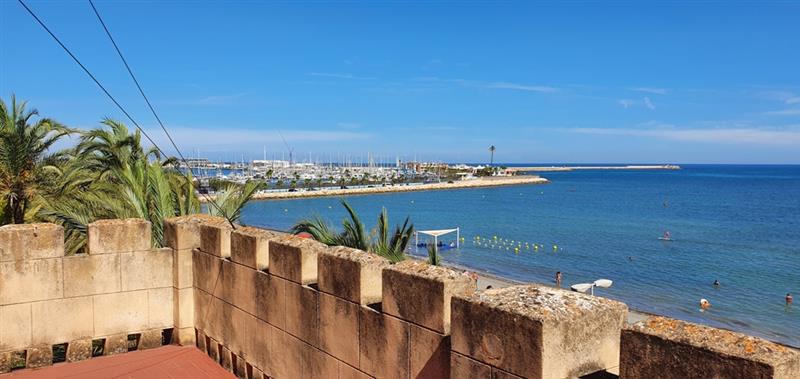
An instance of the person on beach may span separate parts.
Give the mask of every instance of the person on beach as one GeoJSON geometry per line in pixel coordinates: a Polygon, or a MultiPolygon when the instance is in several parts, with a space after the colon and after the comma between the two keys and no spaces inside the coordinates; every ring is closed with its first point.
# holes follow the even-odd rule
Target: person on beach
{"type": "Polygon", "coordinates": [[[785,301],[787,306],[791,305],[793,302],[793,298],[791,294],[792,293],[787,293],[785,297],[785,301]]]}
{"type": "Polygon", "coordinates": [[[558,271],[555,276],[555,279],[556,285],[559,289],[561,287],[562,279],[562,273],[559,271],[558,271]]]}

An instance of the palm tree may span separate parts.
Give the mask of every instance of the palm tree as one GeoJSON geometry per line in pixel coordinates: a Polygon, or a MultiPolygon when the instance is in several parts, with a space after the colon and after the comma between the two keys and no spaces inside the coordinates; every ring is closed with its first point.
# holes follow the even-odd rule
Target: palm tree
{"type": "Polygon", "coordinates": [[[490,146],[488,149],[490,153],[490,165],[494,164],[493,163],[493,157],[495,150],[496,152],[496,148],[494,145],[490,145],[490,146]]]}
{"type": "Polygon", "coordinates": [[[441,264],[441,257],[438,253],[438,247],[434,244],[428,244],[427,247],[428,258],[427,262],[431,265],[438,266],[441,264]]]}
{"type": "Polygon", "coordinates": [[[58,171],[57,165],[60,159],[60,153],[49,154],[50,148],[59,140],[73,131],[50,118],[41,118],[33,124],[31,119],[39,115],[36,109],[26,110],[27,102],[18,103],[12,94],[10,108],[0,98],[0,198],[2,202],[0,210],[2,224],[12,223],[19,224],[31,218],[30,211],[36,207],[35,203],[39,200],[58,171]]]}
{"type": "Polygon", "coordinates": [[[252,180],[242,185],[234,183],[229,184],[226,188],[216,194],[215,202],[218,206],[208,206],[208,213],[215,216],[224,217],[234,223],[240,222],[241,217],[241,213],[244,206],[251,199],[253,195],[258,189],[260,184],[258,181],[252,180]]]}
{"type": "Polygon", "coordinates": [[[388,214],[385,207],[379,216],[377,225],[370,235],[366,234],[365,226],[351,206],[343,199],[342,204],[348,213],[349,219],[343,219],[343,229],[340,233],[336,231],[324,220],[318,216],[312,219],[301,220],[292,228],[292,232],[296,234],[305,232],[310,234],[315,240],[330,246],[345,246],[370,252],[384,257],[394,263],[403,261],[406,257],[404,252],[413,235],[413,226],[407,217],[401,227],[397,226],[394,231],[390,233],[388,214]]]}
{"type": "MultiPolygon", "coordinates": [[[[163,159],[156,148],[145,150],[141,143],[141,133],[137,131],[131,133],[123,123],[105,118],[102,127],[85,132],[76,147],[67,153],[71,157],[64,166],[59,177],[57,196],[51,196],[52,200],[47,202],[37,214],[40,219],[60,224],[65,228],[67,251],[73,253],[85,248],[87,224],[99,219],[126,218],[139,218],[151,221],[153,246],[160,247],[164,244],[163,222],[166,218],[194,213],[201,210],[190,172],[185,175],[178,171],[176,158],[163,159]]],[[[230,184],[218,194],[214,206],[207,207],[209,213],[229,218],[233,223],[239,220],[242,208],[259,186],[255,181],[244,185],[230,184]]]]}

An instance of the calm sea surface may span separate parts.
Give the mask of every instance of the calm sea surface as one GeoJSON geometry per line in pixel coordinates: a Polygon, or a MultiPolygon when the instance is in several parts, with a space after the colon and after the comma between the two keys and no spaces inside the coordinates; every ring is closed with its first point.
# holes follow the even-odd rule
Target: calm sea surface
{"type": "MultiPolygon", "coordinates": [[[[356,196],[347,198],[371,229],[382,206],[387,208],[394,223],[409,216],[418,230],[460,227],[465,241],[460,249],[442,252],[445,261],[519,280],[552,283],[555,271],[562,271],[564,286],[604,278],[614,280],[612,288],[596,290],[598,294],[626,302],[631,308],[740,331],[800,347],[800,166],[750,166],[690,165],[679,171],[582,171],[541,174],[551,180],[551,184],[356,196]],[[697,302],[705,297],[714,307],[701,313],[697,302]],[[789,291],[798,299],[792,307],[784,306],[784,297],[789,291]],[[667,242],[657,240],[667,229],[675,240],[667,242]],[[544,245],[537,252],[532,249],[533,244],[544,245]],[[712,284],[716,278],[722,283],[717,289],[712,284]]],[[[346,216],[336,197],[310,199],[251,202],[244,211],[243,223],[277,229],[287,229],[300,218],[319,215],[337,224],[346,216]]]]}

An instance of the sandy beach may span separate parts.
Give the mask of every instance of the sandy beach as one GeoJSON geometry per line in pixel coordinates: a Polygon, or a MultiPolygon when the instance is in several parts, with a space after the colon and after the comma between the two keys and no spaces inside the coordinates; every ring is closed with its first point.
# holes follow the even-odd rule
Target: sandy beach
{"type": "MultiPolygon", "coordinates": [[[[329,188],[310,191],[300,190],[292,192],[285,191],[279,192],[265,192],[257,193],[253,196],[252,200],[286,199],[356,195],[383,193],[440,190],[483,187],[516,185],[533,184],[545,184],[549,182],[546,178],[533,175],[523,175],[525,176],[501,177],[493,177],[481,178],[470,180],[461,180],[450,183],[445,182],[409,185],[393,185],[368,187],[348,188],[344,189],[338,188],[329,188]]],[[[213,198],[213,195],[199,197],[202,202],[208,201],[209,197],[213,198]]]]}

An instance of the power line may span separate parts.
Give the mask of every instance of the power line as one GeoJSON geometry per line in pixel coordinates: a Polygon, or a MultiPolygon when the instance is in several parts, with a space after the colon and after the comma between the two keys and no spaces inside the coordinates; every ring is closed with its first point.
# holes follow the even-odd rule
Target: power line
{"type": "MultiPolygon", "coordinates": [[[[99,81],[81,62],[61,41],[44,23],[22,0],[17,0],[37,22],[59,45],[81,68],[104,93],[123,113],[157,150],[162,156],[166,157],[167,155],[155,142],[147,133],[133,118],[127,111],[109,92],[99,81]]],[[[232,222],[217,204],[210,197],[206,197],[220,212],[233,227],[235,227],[232,222]]],[[[184,158],[184,163],[186,162],[184,158]]]]}
{"type": "MultiPolygon", "coordinates": [[[[123,63],[131,78],[135,84],[139,92],[142,96],[151,112],[169,140],[171,144],[178,154],[181,160],[190,172],[191,168],[187,161],[155,110],[129,65],[103,19],[99,13],[92,0],[88,0],[91,6],[100,23],[123,63]]],[[[233,228],[235,228],[234,224],[221,208],[210,196],[206,195],[206,200],[210,202],[223,215],[233,228]]]]}

